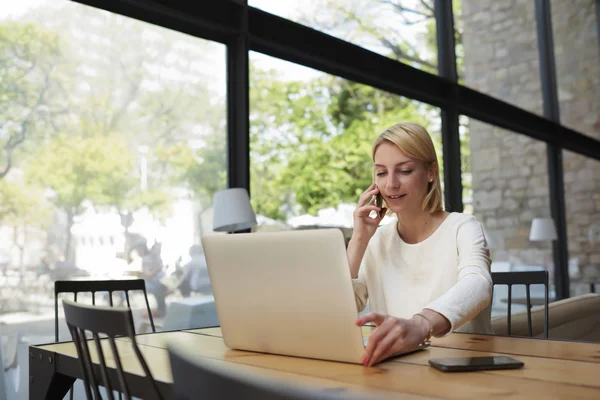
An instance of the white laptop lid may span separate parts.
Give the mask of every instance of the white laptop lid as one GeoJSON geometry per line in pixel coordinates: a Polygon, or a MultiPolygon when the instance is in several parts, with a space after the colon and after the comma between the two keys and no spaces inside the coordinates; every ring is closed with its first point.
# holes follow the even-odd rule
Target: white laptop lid
{"type": "Polygon", "coordinates": [[[359,363],[364,351],[361,329],[354,324],[358,316],[356,308],[344,241],[341,231],[337,229],[324,229],[260,233],[203,236],[202,240],[224,341],[229,348],[313,358],[359,363]]]}

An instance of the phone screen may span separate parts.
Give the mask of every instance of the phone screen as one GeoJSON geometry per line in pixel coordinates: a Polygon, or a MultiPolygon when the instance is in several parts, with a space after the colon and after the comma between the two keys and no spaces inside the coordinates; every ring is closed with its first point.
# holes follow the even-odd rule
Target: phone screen
{"type": "Polygon", "coordinates": [[[491,369],[504,369],[519,368],[525,365],[522,362],[506,356],[488,356],[486,357],[475,357],[453,358],[448,358],[432,359],[428,362],[433,366],[444,371],[469,371],[491,369]]]}

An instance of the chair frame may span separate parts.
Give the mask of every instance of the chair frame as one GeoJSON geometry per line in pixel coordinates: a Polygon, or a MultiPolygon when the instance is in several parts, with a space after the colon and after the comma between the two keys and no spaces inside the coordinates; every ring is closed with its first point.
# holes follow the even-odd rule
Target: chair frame
{"type": "Polygon", "coordinates": [[[65,299],[63,305],[66,321],[72,336],[83,373],[86,395],[89,400],[101,398],[99,390],[100,385],[91,358],[86,331],[91,331],[100,363],[100,374],[110,400],[114,400],[113,387],[108,376],[106,361],[102,348],[99,333],[107,336],[117,369],[117,376],[120,387],[127,400],[131,399],[130,391],[125,378],[119,353],[116,346],[115,337],[121,336],[128,337],[136,355],[144,371],[146,378],[156,394],[158,399],[162,399],[160,391],[138,346],[135,336],[135,331],[131,309],[123,307],[95,306],[86,305],[65,299]],[[92,397],[91,385],[95,397],[92,397]]]}
{"type": "Polygon", "coordinates": [[[549,325],[548,305],[549,303],[548,297],[549,283],[549,278],[548,271],[527,271],[523,272],[491,272],[493,285],[508,285],[508,300],[507,323],[507,335],[511,336],[511,319],[512,285],[526,285],[526,301],[528,325],[528,335],[533,338],[531,314],[531,310],[530,285],[536,284],[540,284],[544,285],[544,337],[548,339],[549,325]]]}
{"type": "Polygon", "coordinates": [[[92,304],[95,305],[95,296],[96,292],[108,292],[110,306],[113,306],[112,294],[116,291],[123,291],[126,297],[127,305],[130,309],[129,291],[143,291],[149,319],[151,324],[152,332],[156,332],[155,326],[152,315],[148,299],[145,283],[144,279],[132,279],[128,280],[71,280],[67,281],[61,280],[55,281],[54,286],[55,314],[55,342],[59,341],[58,303],[58,295],[61,293],[74,293],[74,301],[77,302],[78,293],[85,292],[92,292],[92,304]]]}

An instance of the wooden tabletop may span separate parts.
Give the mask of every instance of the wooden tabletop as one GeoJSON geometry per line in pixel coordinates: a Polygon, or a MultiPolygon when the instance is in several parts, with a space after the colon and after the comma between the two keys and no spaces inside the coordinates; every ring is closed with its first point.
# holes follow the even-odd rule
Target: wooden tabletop
{"type": "MultiPolygon", "coordinates": [[[[165,347],[168,341],[175,341],[186,346],[190,353],[215,363],[283,380],[312,386],[316,389],[378,394],[411,399],[480,399],[488,396],[507,398],[581,398],[600,399],[600,344],[570,342],[454,333],[443,338],[434,339],[430,348],[424,351],[389,360],[371,368],[359,365],[233,350],[229,349],[224,345],[219,328],[202,329],[138,335],[137,340],[141,350],[154,376],[158,381],[169,383],[172,379],[165,347]],[[484,356],[489,355],[507,355],[525,362],[525,367],[521,369],[456,373],[444,373],[430,367],[427,361],[432,358],[484,356]]],[[[126,339],[119,339],[119,348],[123,350],[122,359],[126,370],[133,374],[142,375],[142,369],[126,339]]],[[[39,346],[65,356],[77,357],[72,343],[39,346]]],[[[364,328],[363,333],[367,336],[373,328],[364,328]]]]}

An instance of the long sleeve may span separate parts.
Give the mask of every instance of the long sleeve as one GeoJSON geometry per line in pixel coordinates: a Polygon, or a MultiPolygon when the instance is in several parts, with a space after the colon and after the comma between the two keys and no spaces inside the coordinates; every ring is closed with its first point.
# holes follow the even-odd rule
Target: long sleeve
{"type": "Polygon", "coordinates": [[[367,286],[364,276],[360,276],[357,278],[352,280],[353,290],[354,288],[355,300],[358,313],[365,309],[368,297],[367,286]]]}
{"type": "Polygon", "coordinates": [[[439,313],[448,319],[451,324],[450,333],[475,317],[491,303],[493,283],[491,279],[490,268],[491,261],[485,237],[482,228],[475,218],[470,218],[459,225],[457,232],[458,270],[458,281],[449,290],[425,307],[439,313]]]}

